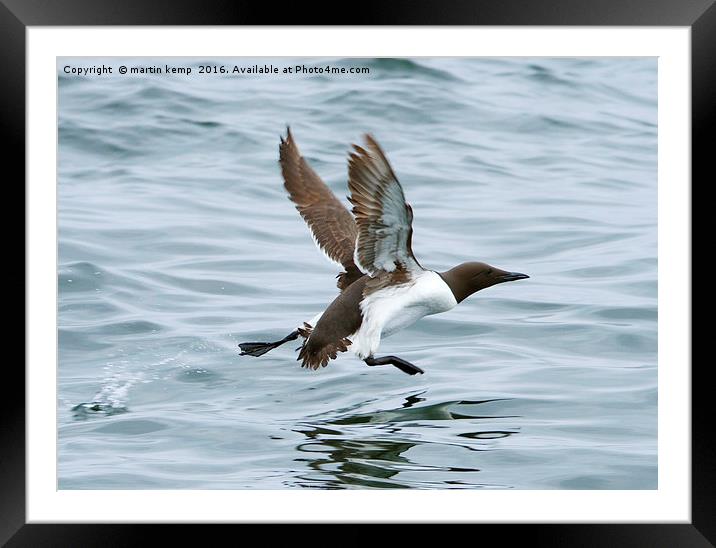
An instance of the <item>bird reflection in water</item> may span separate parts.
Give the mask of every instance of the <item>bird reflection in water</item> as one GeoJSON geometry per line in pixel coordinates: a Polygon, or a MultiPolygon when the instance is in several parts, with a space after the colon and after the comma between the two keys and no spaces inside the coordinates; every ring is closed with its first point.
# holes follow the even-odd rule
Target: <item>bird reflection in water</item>
{"type": "MultiPolygon", "coordinates": [[[[291,484],[305,487],[330,489],[361,488],[405,488],[416,487],[416,481],[407,482],[395,477],[402,472],[430,472],[443,474],[447,472],[478,473],[480,468],[427,465],[414,462],[406,454],[409,449],[422,445],[437,445],[457,447],[477,452],[493,449],[489,444],[494,440],[518,433],[517,429],[491,430],[458,433],[449,441],[429,441],[410,432],[413,427],[428,428],[448,428],[448,425],[433,424],[433,421],[470,421],[503,419],[516,417],[504,415],[473,414],[475,407],[500,400],[452,401],[423,406],[416,405],[427,400],[419,392],[406,397],[401,406],[390,410],[353,414],[305,425],[293,430],[306,436],[307,440],[296,448],[306,456],[294,460],[305,463],[311,472],[301,474],[291,484]]],[[[448,481],[420,482],[419,487],[444,488],[445,484],[457,487],[486,487],[476,481],[466,480],[464,474],[458,479],[448,481]]]]}

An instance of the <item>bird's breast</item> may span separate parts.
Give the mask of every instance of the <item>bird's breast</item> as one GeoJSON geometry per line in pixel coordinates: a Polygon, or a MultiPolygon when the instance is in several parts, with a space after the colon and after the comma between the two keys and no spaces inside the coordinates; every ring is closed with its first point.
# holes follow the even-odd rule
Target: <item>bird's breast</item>
{"type": "Polygon", "coordinates": [[[366,297],[361,304],[363,315],[363,321],[379,332],[385,337],[409,326],[425,316],[447,311],[456,306],[457,302],[448,286],[437,273],[430,271],[424,271],[415,277],[413,283],[382,289],[366,297]]]}

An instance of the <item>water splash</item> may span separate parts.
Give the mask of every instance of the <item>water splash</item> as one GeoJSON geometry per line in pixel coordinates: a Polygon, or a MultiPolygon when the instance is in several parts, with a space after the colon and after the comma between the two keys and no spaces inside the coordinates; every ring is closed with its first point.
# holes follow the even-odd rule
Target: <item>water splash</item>
{"type": "MultiPolygon", "coordinates": [[[[91,416],[109,416],[129,412],[127,405],[131,388],[138,383],[144,384],[168,378],[157,375],[156,368],[176,362],[188,351],[184,348],[172,356],[144,365],[142,369],[151,370],[152,374],[148,376],[145,372],[127,368],[128,360],[123,360],[117,363],[109,362],[104,366],[106,376],[99,391],[95,395],[90,402],[84,402],[76,405],[71,409],[76,419],[85,419],[91,416]]],[[[177,365],[182,368],[186,366],[180,360],[177,365]]]]}

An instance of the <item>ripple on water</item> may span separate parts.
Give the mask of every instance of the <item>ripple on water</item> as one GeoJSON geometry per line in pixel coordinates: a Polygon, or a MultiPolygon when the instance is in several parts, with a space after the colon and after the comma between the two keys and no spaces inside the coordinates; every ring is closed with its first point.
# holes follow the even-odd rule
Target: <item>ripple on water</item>
{"type": "Polygon", "coordinates": [[[131,435],[143,435],[157,432],[169,428],[166,424],[157,421],[136,419],[120,420],[104,425],[96,427],[93,431],[106,434],[131,435]]]}
{"type": "Polygon", "coordinates": [[[210,383],[221,378],[219,374],[210,370],[202,368],[193,368],[184,368],[177,372],[176,378],[182,382],[195,383],[210,383]]]}

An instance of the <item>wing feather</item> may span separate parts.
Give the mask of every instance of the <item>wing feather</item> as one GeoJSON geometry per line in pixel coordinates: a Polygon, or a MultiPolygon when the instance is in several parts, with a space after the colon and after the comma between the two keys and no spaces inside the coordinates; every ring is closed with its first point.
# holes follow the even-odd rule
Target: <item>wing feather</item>
{"type": "Polygon", "coordinates": [[[422,268],[414,257],[411,247],[412,237],[412,209],[406,202],[402,188],[381,148],[372,136],[365,135],[366,146],[353,145],[354,151],[350,154],[349,165],[349,188],[351,192],[349,200],[353,205],[353,212],[357,226],[357,239],[353,260],[358,267],[374,276],[384,272],[392,272],[398,270],[412,271],[422,268]]]}
{"type": "Polygon", "coordinates": [[[280,162],[284,185],[301,216],[307,224],[318,247],[331,260],[343,266],[346,272],[339,274],[338,288],[343,289],[363,275],[353,261],[357,230],[356,222],[346,207],[342,204],[301,155],[289,128],[286,139],[281,138],[279,149],[280,162]]]}

